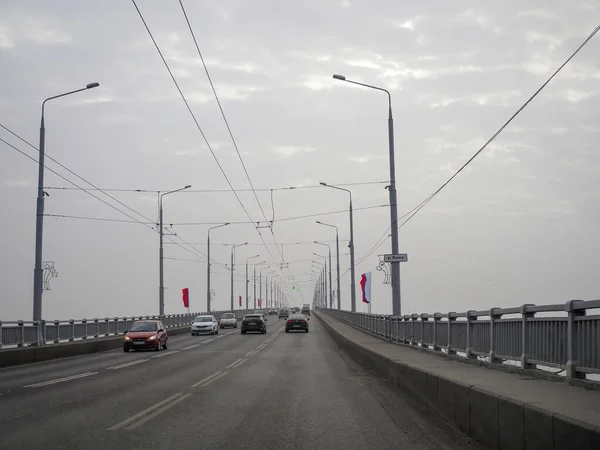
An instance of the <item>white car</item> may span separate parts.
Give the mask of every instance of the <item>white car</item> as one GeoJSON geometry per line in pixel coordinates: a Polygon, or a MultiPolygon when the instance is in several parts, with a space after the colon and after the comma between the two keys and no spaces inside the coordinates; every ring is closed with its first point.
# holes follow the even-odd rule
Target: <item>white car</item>
{"type": "Polygon", "coordinates": [[[205,315],[201,316],[197,316],[194,320],[191,326],[191,332],[192,336],[203,333],[210,333],[211,335],[218,334],[219,328],[218,323],[216,319],[213,315],[205,315]]]}
{"type": "Polygon", "coordinates": [[[227,327],[236,328],[238,327],[238,322],[237,318],[234,313],[229,312],[227,313],[223,313],[220,320],[220,328],[223,328],[222,329],[227,327]]]}

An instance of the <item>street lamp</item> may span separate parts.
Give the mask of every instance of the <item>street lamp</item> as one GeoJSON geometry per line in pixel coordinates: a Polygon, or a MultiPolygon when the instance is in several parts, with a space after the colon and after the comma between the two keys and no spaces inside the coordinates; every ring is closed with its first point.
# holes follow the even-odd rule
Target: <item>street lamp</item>
{"type": "Polygon", "coordinates": [[[246,259],[245,268],[245,284],[246,306],[246,310],[248,310],[249,303],[248,300],[249,280],[248,277],[248,261],[252,259],[254,259],[260,257],[260,255],[256,255],[254,256],[249,257],[246,259]]]}
{"type": "Polygon", "coordinates": [[[98,82],[86,84],[86,87],[51,97],[45,99],[42,104],[40,129],[39,146],[38,175],[38,190],[36,208],[36,227],[35,250],[34,276],[33,297],[33,321],[42,321],[42,316],[43,273],[42,261],[43,241],[43,224],[45,201],[44,183],[45,155],[45,130],[44,117],[45,105],[48,101],[94,88],[99,86],[98,82]]]}
{"type": "Polygon", "coordinates": [[[327,270],[326,257],[315,253],[312,253],[316,256],[318,256],[324,259],[323,263],[313,260],[312,262],[321,265],[319,266],[310,266],[315,267],[320,270],[320,278],[319,276],[321,287],[321,295],[324,300],[324,305],[326,308],[327,302],[327,287],[326,274],[327,270]],[[321,279],[322,276],[322,281],[321,279]]]}
{"type": "Polygon", "coordinates": [[[181,188],[164,193],[159,196],[159,314],[161,317],[164,316],[164,282],[163,259],[163,211],[162,200],[164,196],[181,191],[187,189],[191,187],[191,185],[187,185],[181,188]]]}
{"type": "Polygon", "coordinates": [[[316,223],[325,226],[335,228],[336,234],[336,248],[337,270],[337,306],[338,310],[341,309],[341,304],[340,283],[340,264],[339,259],[340,255],[339,250],[339,235],[337,226],[321,222],[322,221],[316,221],[316,223]]]}
{"type": "MultiPolygon", "coordinates": [[[[268,269],[272,266],[271,265],[267,265],[267,266],[259,270],[259,297],[262,297],[262,272],[267,269],[268,269]]],[[[267,287],[265,287],[265,297],[261,302],[261,307],[262,309],[264,304],[266,307],[266,301],[268,297],[267,292],[267,287]]]]}
{"type": "Polygon", "coordinates": [[[207,261],[208,259],[207,268],[207,313],[210,313],[211,309],[211,279],[210,275],[211,271],[210,243],[210,232],[211,230],[223,227],[228,225],[231,223],[226,223],[209,228],[207,232],[207,261]]]}
{"type": "MultiPolygon", "coordinates": [[[[253,290],[254,296],[253,294],[254,300],[254,310],[258,309],[257,308],[257,304],[256,283],[256,267],[259,266],[266,264],[266,261],[262,261],[262,262],[254,264],[253,269],[253,290]]],[[[263,293],[259,292],[259,296],[263,295],[261,294],[263,293]]]]}
{"type": "Polygon", "coordinates": [[[232,246],[231,255],[231,311],[234,311],[234,266],[235,262],[234,257],[234,251],[236,247],[240,247],[248,244],[248,242],[246,242],[242,244],[235,244],[232,246]]]}
{"type": "MultiPolygon", "coordinates": [[[[398,249],[397,197],[396,192],[395,167],[394,132],[392,110],[391,94],[388,90],[378,87],[354,81],[347,80],[345,76],[336,74],[332,78],[376,90],[381,91],[386,93],[388,97],[388,131],[389,153],[389,164],[390,176],[389,195],[391,224],[392,246],[392,255],[398,255],[398,249]]],[[[391,263],[392,281],[391,279],[392,291],[393,315],[397,316],[401,315],[401,298],[400,275],[400,262],[394,258],[391,263]]]]}
{"type": "Polygon", "coordinates": [[[356,300],[355,271],[354,248],[353,220],[352,194],[350,190],[336,186],[330,185],[324,182],[320,182],[321,185],[327,187],[347,192],[349,195],[349,206],[350,228],[350,241],[349,246],[350,250],[351,270],[351,311],[354,312],[356,311],[356,300]]]}
{"type": "Polygon", "coordinates": [[[332,265],[331,260],[331,248],[329,244],[321,243],[317,241],[314,241],[315,244],[326,246],[328,247],[329,267],[329,302],[330,308],[333,309],[333,303],[332,284],[332,278],[331,269],[332,265]]]}

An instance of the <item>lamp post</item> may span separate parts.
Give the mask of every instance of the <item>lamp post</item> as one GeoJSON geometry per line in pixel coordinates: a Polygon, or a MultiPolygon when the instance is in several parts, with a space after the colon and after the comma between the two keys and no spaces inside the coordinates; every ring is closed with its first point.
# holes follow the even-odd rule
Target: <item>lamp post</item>
{"type": "MultiPolygon", "coordinates": [[[[262,297],[262,272],[267,269],[268,269],[272,266],[268,265],[267,266],[259,270],[259,296],[262,297]]],[[[266,285],[265,287],[265,296],[261,302],[261,308],[265,307],[267,299],[268,295],[267,294],[267,290],[266,285]]],[[[267,279],[265,278],[265,286],[267,279]]]]}
{"type": "Polygon", "coordinates": [[[229,225],[229,223],[225,223],[220,225],[209,228],[207,232],[207,261],[208,259],[207,268],[207,313],[210,313],[211,309],[211,276],[210,278],[211,270],[210,244],[210,232],[211,230],[223,227],[229,225]]]}
{"type": "Polygon", "coordinates": [[[163,227],[163,197],[167,195],[171,194],[187,189],[191,187],[191,185],[187,185],[181,188],[166,192],[167,193],[160,194],[159,199],[159,315],[160,317],[164,316],[164,284],[163,253],[163,238],[164,234],[163,227]]]}
{"type": "MultiPolygon", "coordinates": [[[[253,267],[253,288],[254,306],[255,311],[257,308],[257,303],[256,284],[256,267],[262,265],[266,264],[266,261],[262,261],[262,262],[254,264],[253,267]]],[[[261,295],[259,291],[259,296],[261,295]]]]}
{"type": "Polygon", "coordinates": [[[234,252],[236,247],[240,247],[248,244],[248,242],[246,242],[242,244],[235,244],[232,246],[231,255],[231,311],[234,311],[234,267],[235,263],[234,252]]]}
{"type": "Polygon", "coordinates": [[[339,250],[339,231],[337,226],[321,222],[322,221],[316,221],[316,223],[321,225],[330,227],[335,228],[336,234],[336,249],[337,271],[337,310],[341,309],[341,303],[340,282],[340,264],[339,259],[340,255],[339,250]]]}
{"type": "Polygon", "coordinates": [[[99,83],[95,82],[86,85],[86,87],[58,95],[47,98],[42,102],[39,143],[38,178],[37,200],[36,207],[36,227],[35,250],[34,276],[33,295],[33,321],[42,321],[42,316],[43,273],[42,261],[43,243],[43,224],[45,201],[44,183],[45,155],[45,126],[44,119],[45,105],[48,101],[98,87],[99,83]]]}
{"type": "Polygon", "coordinates": [[[254,259],[260,257],[260,255],[256,255],[254,256],[249,257],[246,259],[245,268],[245,285],[246,305],[246,310],[248,310],[249,303],[248,298],[249,285],[248,272],[248,261],[252,259],[254,259]]]}
{"type": "MultiPolygon", "coordinates": [[[[346,79],[346,76],[335,74],[332,78],[379,91],[385,92],[388,97],[388,132],[390,184],[389,189],[390,213],[392,242],[392,255],[398,255],[398,248],[397,197],[396,192],[395,167],[394,132],[391,96],[390,92],[386,89],[346,79]]],[[[391,278],[392,290],[393,315],[397,316],[401,315],[401,298],[400,275],[400,262],[394,259],[391,263],[392,280],[391,278]]]]}
{"type": "Polygon", "coordinates": [[[347,189],[321,182],[320,184],[323,186],[347,192],[349,195],[349,206],[350,228],[350,244],[349,242],[351,266],[350,268],[351,276],[351,311],[354,312],[356,311],[356,297],[355,274],[354,245],[353,222],[353,216],[352,195],[351,191],[347,189]]]}
{"type": "MultiPolygon", "coordinates": [[[[332,310],[333,308],[333,303],[332,282],[332,275],[331,270],[332,272],[331,252],[331,248],[329,244],[322,243],[317,241],[314,241],[315,244],[326,246],[328,247],[329,269],[329,288],[328,292],[329,296],[329,306],[332,310]]],[[[319,256],[321,255],[316,255],[319,256]]]]}
{"type": "Polygon", "coordinates": [[[325,259],[323,263],[316,261],[311,261],[320,266],[311,266],[317,268],[318,268],[320,272],[320,276],[319,281],[321,285],[320,287],[321,295],[322,299],[324,299],[324,307],[327,303],[327,296],[326,292],[327,292],[326,274],[326,270],[327,266],[325,257],[321,255],[313,254],[325,259]]]}

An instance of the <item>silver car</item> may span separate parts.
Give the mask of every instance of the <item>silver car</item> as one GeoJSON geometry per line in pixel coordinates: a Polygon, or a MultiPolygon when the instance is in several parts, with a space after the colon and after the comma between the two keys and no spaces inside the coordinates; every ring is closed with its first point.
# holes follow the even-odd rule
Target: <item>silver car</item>
{"type": "Polygon", "coordinates": [[[197,316],[194,320],[191,326],[191,332],[192,336],[203,333],[210,333],[211,335],[218,334],[219,327],[216,318],[212,315],[204,315],[202,316],[197,316]]]}
{"type": "Polygon", "coordinates": [[[238,321],[234,313],[224,313],[221,317],[219,326],[221,329],[228,328],[237,328],[238,326],[238,321]]]}

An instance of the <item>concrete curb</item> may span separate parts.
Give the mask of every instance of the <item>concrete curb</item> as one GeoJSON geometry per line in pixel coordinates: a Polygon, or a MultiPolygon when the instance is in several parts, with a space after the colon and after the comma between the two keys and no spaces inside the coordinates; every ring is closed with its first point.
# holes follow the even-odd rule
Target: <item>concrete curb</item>
{"type": "Polygon", "coordinates": [[[390,384],[416,399],[424,408],[438,414],[469,437],[492,449],[507,450],[535,449],[548,450],[600,450],[600,429],[551,412],[513,398],[507,398],[475,386],[460,383],[428,372],[417,367],[387,358],[347,338],[327,322],[336,318],[324,318],[317,312],[313,313],[336,343],[354,359],[364,362],[373,370],[387,379],[390,384]]]}
{"type": "MultiPolygon", "coordinates": [[[[112,350],[122,347],[124,335],[120,334],[112,337],[94,338],[89,338],[81,341],[53,344],[41,347],[30,347],[0,350],[0,368],[29,364],[63,358],[112,350]]],[[[190,332],[190,326],[188,326],[167,329],[168,335],[173,336],[185,334],[190,332]]]]}

